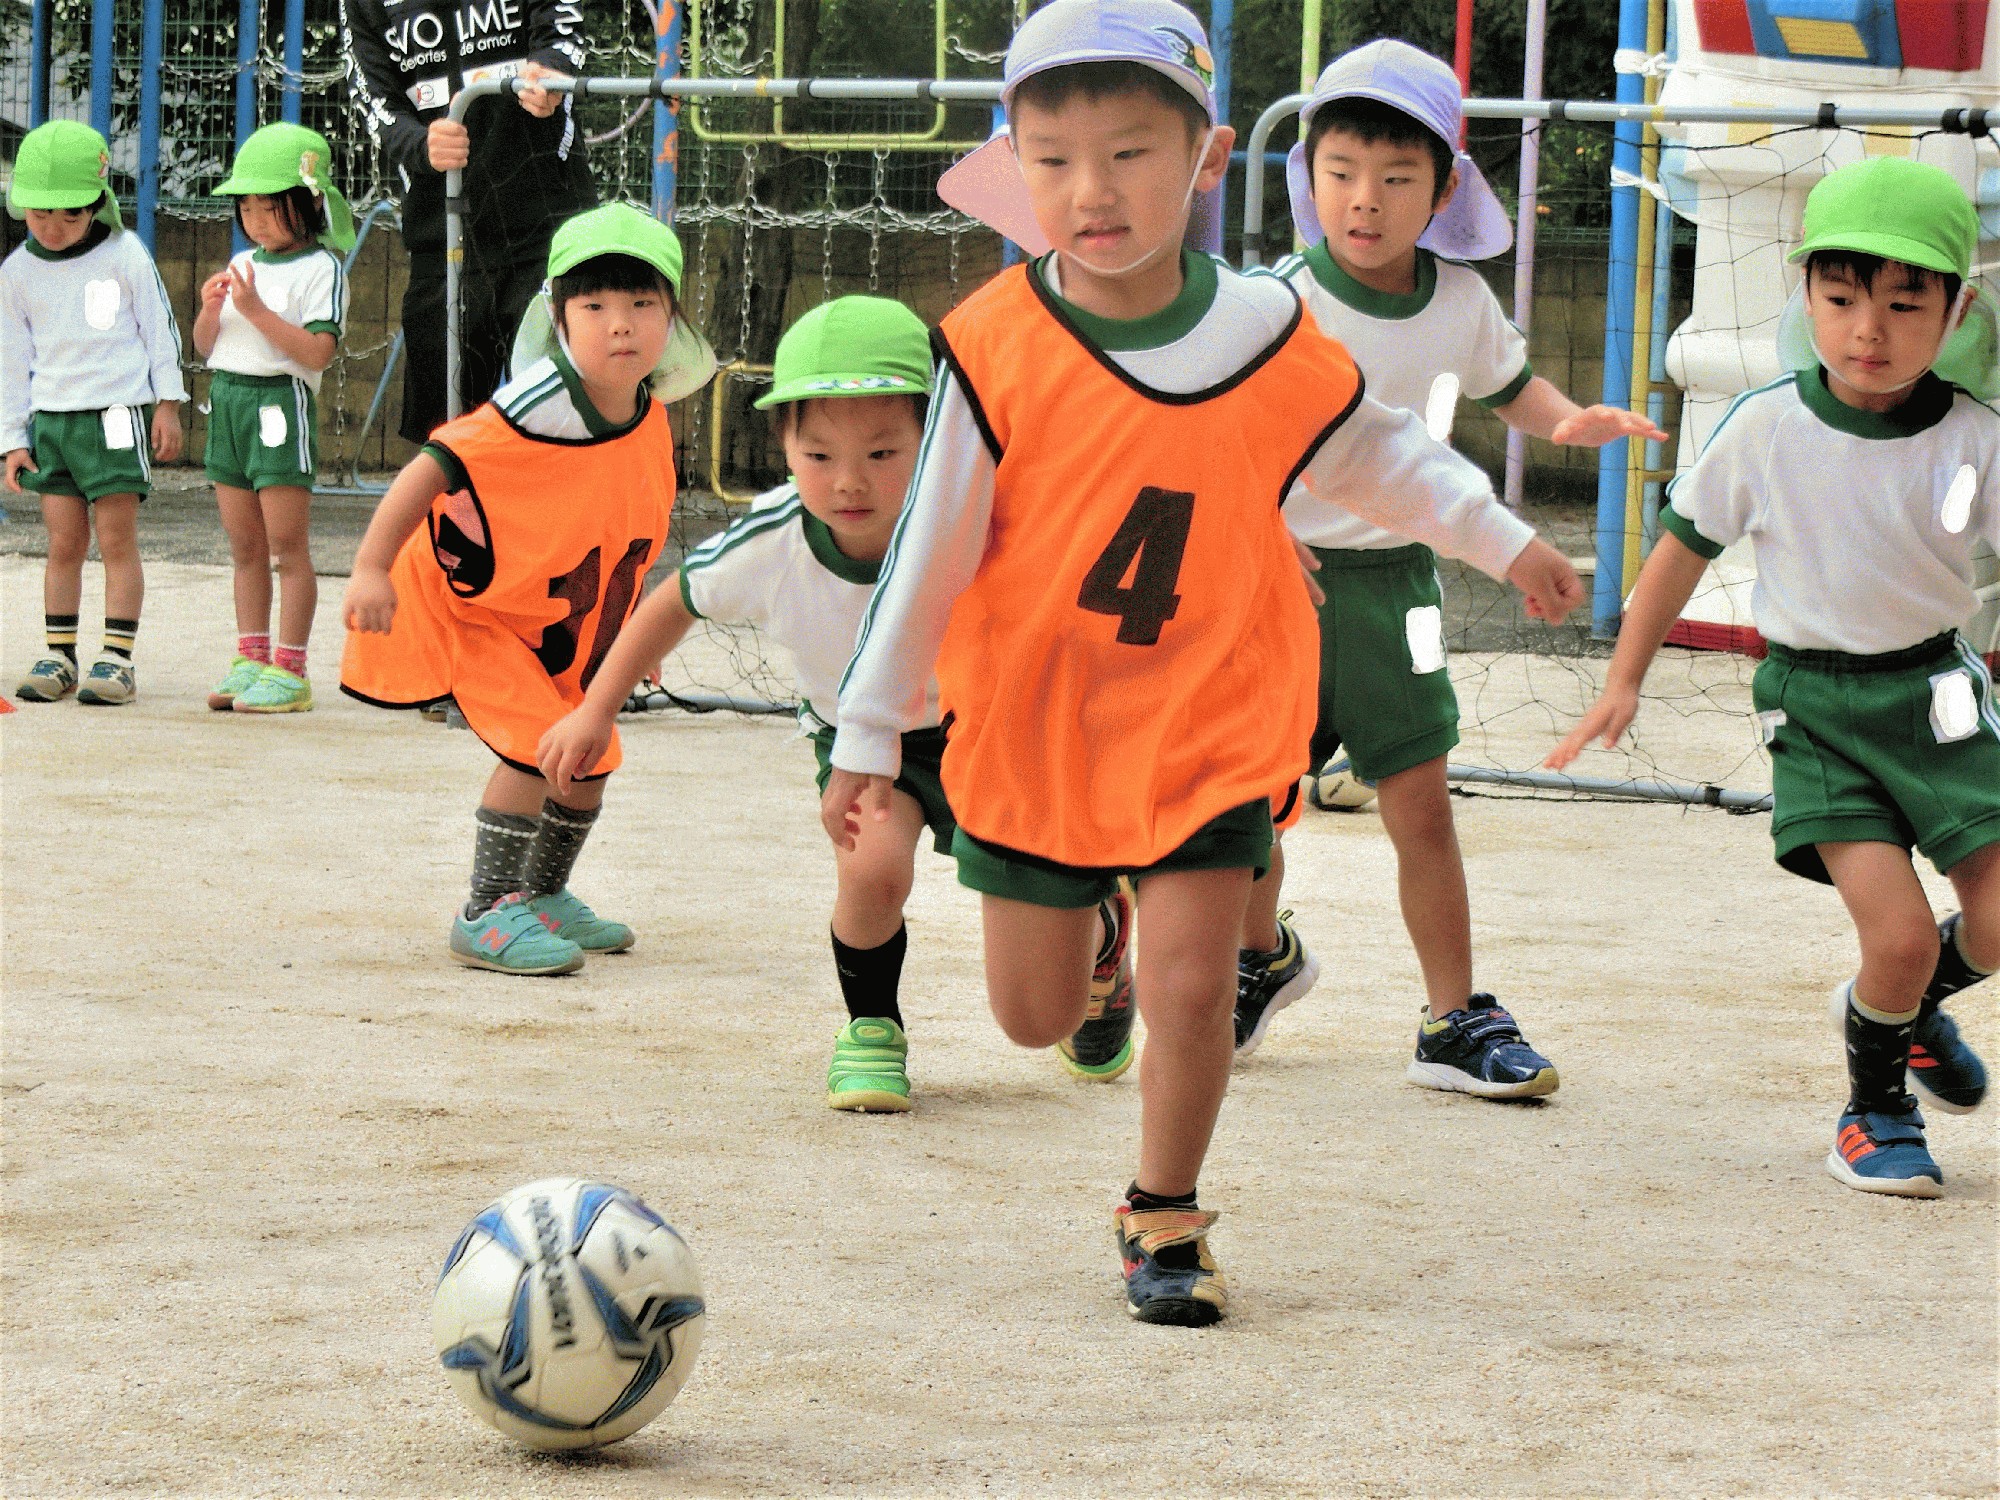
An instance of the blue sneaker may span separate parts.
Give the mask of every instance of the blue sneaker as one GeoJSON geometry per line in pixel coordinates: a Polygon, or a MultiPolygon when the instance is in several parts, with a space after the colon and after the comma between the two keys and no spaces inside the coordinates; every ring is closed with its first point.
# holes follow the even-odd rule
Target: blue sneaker
{"type": "Polygon", "coordinates": [[[1559,1088],[1559,1075],[1552,1064],[1525,1042],[1518,1025],[1490,993],[1471,995],[1467,1007],[1434,1021],[1426,1010],[1421,1021],[1415,1056],[1406,1071],[1406,1080],[1424,1087],[1494,1099],[1520,1099],[1547,1096],[1559,1088]]]}
{"type": "Polygon", "coordinates": [[[507,895],[488,910],[468,920],[462,909],[455,914],[449,944],[451,956],[462,965],[510,974],[538,976],[572,973],[585,965],[584,951],[575,943],[555,935],[540,914],[530,908],[523,893],[507,895]]]}
{"type": "Polygon", "coordinates": [[[1258,1048],[1276,1014],[1311,991],[1320,974],[1319,963],[1291,925],[1291,911],[1278,915],[1279,945],[1273,952],[1239,949],[1238,987],[1234,1015],[1236,1056],[1247,1056],[1258,1048]]]}
{"type": "Polygon", "coordinates": [[[1962,914],[1954,914],[1939,924],[1940,956],[1921,1003],[1919,1019],[1912,1033],[1908,1079],[1934,1107],[1953,1114],[1968,1113],[1980,1106],[1987,1089],[1987,1072],[1978,1054],[1962,1039],[1955,1021],[1940,1008],[1945,1000],[1988,977],[1972,967],[1958,947],[1957,936],[1962,914]]]}
{"type": "Polygon", "coordinates": [[[1905,1108],[1895,1113],[1864,1112],[1849,1108],[1839,1119],[1834,1146],[1826,1158],[1827,1171],[1841,1183],[1861,1191],[1909,1197],[1934,1198],[1942,1196],[1943,1174],[1928,1149],[1921,1115],[1913,1100],[1904,1095],[1905,1108]]]}
{"type": "Polygon", "coordinates": [[[1227,1300],[1226,1282],[1206,1244],[1206,1232],[1219,1215],[1194,1209],[1135,1209],[1128,1200],[1114,1209],[1114,1225],[1120,1250],[1129,1313],[1138,1320],[1155,1324],[1194,1327],[1211,1325],[1222,1318],[1227,1300]]]}

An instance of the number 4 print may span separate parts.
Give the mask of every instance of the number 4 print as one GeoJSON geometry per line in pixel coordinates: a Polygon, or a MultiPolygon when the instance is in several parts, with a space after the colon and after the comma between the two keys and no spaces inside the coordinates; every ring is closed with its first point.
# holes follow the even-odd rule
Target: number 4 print
{"type": "Polygon", "coordinates": [[[1151,646],[1158,643],[1163,625],[1176,615],[1180,597],[1175,591],[1191,525],[1195,494],[1148,486],[1141,490],[1109,543],[1083,579],[1077,602],[1082,609],[1119,618],[1118,643],[1151,646]]]}

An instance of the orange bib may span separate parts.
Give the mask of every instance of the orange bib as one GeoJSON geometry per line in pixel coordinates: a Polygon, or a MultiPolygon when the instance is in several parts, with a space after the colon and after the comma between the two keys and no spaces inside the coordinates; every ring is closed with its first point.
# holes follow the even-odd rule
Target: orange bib
{"type": "Polygon", "coordinates": [[[952,716],[942,775],[959,823],[979,839],[1068,865],[1135,868],[1158,862],[1209,821],[1303,774],[1314,720],[1319,628],[1279,506],[1312,453],[1360,398],[1360,379],[1349,357],[1302,316],[1227,383],[1182,396],[1145,389],[1082,339],[1024,265],[1005,272],[945,318],[937,339],[976,412],[997,462],[990,542],[972,585],[955,601],[937,668],[943,708],[952,716]]]}
{"type": "MultiPolygon", "coordinates": [[[[590,440],[548,439],[519,430],[491,403],[439,429],[431,440],[458,458],[468,478],[466,489],[439,496],[427,517],[427,529],[408,538],[391,571],[399,606],[387,635],[348,634],[342,667],[342,688],[365,701],[400,709],[453,697],[472,728],[503,760],[532,774],[539,737],[561,716],[577,705],[640,594],[645,572],[664,544],[676,490],[666,409],[651,401],[637,425],[613,437],[590,440]]],[[[590,775],[607,775],[622,759],[616,741],[590,775]]]]}

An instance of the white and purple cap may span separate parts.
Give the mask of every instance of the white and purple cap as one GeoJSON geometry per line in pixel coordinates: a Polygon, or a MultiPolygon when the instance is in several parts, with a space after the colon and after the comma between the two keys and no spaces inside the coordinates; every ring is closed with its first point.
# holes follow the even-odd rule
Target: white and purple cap
{"type": "MultiPolygon", "coordinates": [[[[1054,0],[1028,17],[1015,34],[1005,57],[1001,103],[1010,114],[1015,91],[1025,79],[1055,68],[1095,62],[1133,62],[1152,69],[1176,82],[1203,108],[1211,124],[1217,123],[1213,60],[1202,24],[1176,0],[1054,0]]],[[[1008,131],[1001,131],[945,172],[938,183],[939,196],[949,205],[990,226],[1034,256],[1052,248],[1036,223],[1008,131]]],[[[1219,237],[1220,219],[1199,200],[1188,233],[1189,243],[1219,237]]]]}
{"type": "Polygon", "coordinates": [[[1347,98],[1373,99],[1409,116],[1452,148],[1460,183],[1450,202],[1433,217],[1417,245],[1451,260],[1479,260],[1502,254],[1512,243],[1512,228],[1505,210],[1468,155],[1457,148],[1463,124],[1463,97],[1456,74],[1444,61],[1398,40],[1382,39],[1350,51],[1327,66],[1300,114],[1300,141],[1288,154],[1286,174],[1295,229],[1305,244],[1316,245],[1324,239],[1312,191],[1312,172],[1303,146],[1316,110],[1332,101],[1347,98]]]}

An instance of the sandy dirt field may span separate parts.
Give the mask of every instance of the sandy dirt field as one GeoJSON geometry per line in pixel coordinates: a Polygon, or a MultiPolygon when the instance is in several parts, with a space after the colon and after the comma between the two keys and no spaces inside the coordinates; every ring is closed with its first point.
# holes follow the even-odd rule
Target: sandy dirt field
{"type": "MultiPolygon", "coordinates": [[[[907,1117],[848,1117],[822,1105],[823,1065],[840,1013],[826,942],[833,866],[814,816],[810,755],[779,722],[655,715],[627,725],[627,759],[575,883],[587,900],[639,927],[639,948],[566,980],[513,980],[449,964],[443,937],[470,860],[470,814],[490,761],[471,737],[335,695],[338,580],[327,580],[317,645],[321,709],[272,722],[208,714],[200,698],[228,654],[227,571],[152,565],[134,707],[31,706],[0,719],[4,777],[4,1470],[4,1493],[471,1495],[1991,1494],[1996,1487],[1996,1109],[1931,1122],[1948,1196],[1929,1204],[1863,1197],[1822,1170],[1845,1080],[1823,1001],[1855,956],[1836,898],[1776,870],[1764,819],[1651,807],[1476,798],[1460,802],[1483,982],[1510,1003],[1566,1080],[1546,1107],[1497,1107],[1403,1083],[1420,993],[1376,816],[1313,814],[1291,841],[1291,902],[1326,976],[1238,1072],[1203,1185],[1235,1300],[1229,1322],[1201,1333],[1140,1327],[1122,1311],[1108,1213],[1134,1162],[1137,1079],[1093,1087],[1004,1042],[983,1004],[973,898],[923,855],[905,990],[918,1109],[907,1117]],[[427,1308],[435,1270],[464,1220],[499,1191],[548,1173],[602,1177],[639,1191],[684,1231],[702,1262],[710,1311],[701,1360],[679,1401],[645,1432],[596,1458],[544,1459],[517,1452],[461,1410],[434,1363],[427,1308]]],[[[39,563],[0,559],[8,684],[38,649],[39,563]]],[[[1711,713],[1646,726],[1674,749],[1740,763],[1745,725],[1711,713]]],[[[1974,1043],[2000,1054],[1992,986],[1960,1006],[1974,1043]]]]}

